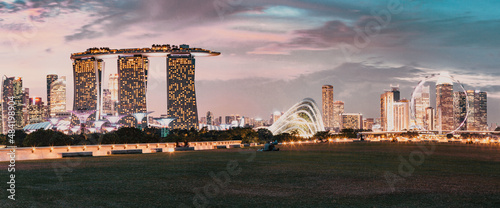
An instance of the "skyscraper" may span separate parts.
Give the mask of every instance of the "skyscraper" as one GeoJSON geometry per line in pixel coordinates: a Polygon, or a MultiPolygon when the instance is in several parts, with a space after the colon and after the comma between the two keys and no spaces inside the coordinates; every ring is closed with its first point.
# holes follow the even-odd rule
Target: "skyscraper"
{"type": "Polygon", "coordinates": [[[118,113],[124,115],[129,115],[122,119],[123,124],[127,126],[136,126],[136,122],[141,125],[143,121],[136,121],[134,117],[129,114],[138,113],[147,113],[147,102],[146,98],[147,88],[147,79],[149,64],[148,58],[141,55],[136,55],[132,57],[120,56],[118,59],[118,95],[119,105],[118,113]]]}
{"type": "Polygon", "coordinates": [[[393,94],[393,96],[394,102],[398,102],[400,99],[400,92],[399,85],[394,85],[396,86],[390,85],[391,89],[391,91],[393,94]]]}
{"type": "Polygon", "coordinates": [[[50,94],[51,88],[51,84],[58,79],[58,75],[54,74],[50,74],[46,76],[46,83],[47,89],[46,87],[47,93],[47,103],[49,111],[49,115],[50,113],[51,96],[50,94]]]}
{"type": "Polygon", "coordinates": [[[13,106],[15,115],[14,116],[14,129],[22,129],[25,124],[26,120],[25,115],[27,114],[23,112],[25,103],[25,93],[22,87],[22,78],[20,77],[14,78],[16,77],[9,77],[3,76],[2,93],[2,105],[3,109],[2,120],[3,134],[6,134],[9,129],[8,112],[9,114],[9,106],[13,106]],[[12,100],[15,103],[8,102],[12,100]],[[13,99],[9,98],[13,97],[13,99]]]}
{"type": "Polygon", "coordinates": [[[409,105],[409,100],[403,99],[398,102],[394,102],[394,129],[395,131],[399,131],[408,130],[410,125],[409,105]]]}
{"type": "Polygon", "coordinates": [[[118,101],[118,80],[119,74],[110,74],[109,77],[108,88],[110,92],[111,100],[115,102],[118,101]]]}
{"type": "Polygon", "coordinates": [[[335,101],[333,104],[333,128],[337,130],[337,129],[340,130],[341,126],[341,120],[342,120],[341,116],[344,112],[344,102],[342,101],[335,101]]]}
{"type": "Polygon", "coordinates": [[[435,128],[435,112],[434,108],[430,107],[428,107],[425,112],[426,112],[424,127],[427,130],[434,130],[435,128]]]}
{"type": "Polygon", "coordinates": [[[467,90],[467,100],[469,108],[468,111],[469,112],[467,120],[467,130],[472,131],[482,131],[487,130],[487,96],[486,92],[477,91],[471,90],[467,90]]]}
{"type": "MultiPolygon", "coordinates": [[[[467,111],[467,107],[466,101],[467,103],[466,94],[463,92],[458,91],[460,92],[454,92],[453,95],[453,102],[454,122],[454,129],[456,129],[460,127],[464,121],[466,116],[467,111]]],[[[466,123],[459,129],[464,131],[467,127],[466,123]]]]}
{"type": "Polygon", "coordinates": [[[207,125],[214,125],[213,122],[213,113],[210,111],[208,111],[206,115],[206,121],[207,125]]]}
{"type": "Polygon", "coordinates": [[[394,108],[393,110],[394,104],[394,92],[392,91],[386,91],[385,93],[381,94],[380,102],[381,106],[381,118],[380,116],[381,122],[381,126],[384,132],[385,131],[393,131],[394,129],[394,108]]]}
{"type": "Polygon", "coordinates": [[[421,127],[425,127],[425,121],[426,109],[431,106],[430,105],[430,87],[428,86],[424,86],[420,89],[422,90],[418,92],[414,95],[415,99],[414,101],[415,103],[415,121],[413,121],[417,126],[421,127]]]}
{"type": "MultiPolygon", "coordinates": [[[[74,96],[73,109],[74,111],[81,110],[97,110],[95,115],[100,116],[101,104],[101,86],[103,65],[103,61],[101,59],[89,58],[87,59],[75,59],[73,64],[74,80],[74,96]]],[[[92,118],[100,119],[98,117],[92,115],[92,118]]]]}
{"type": "Polygon", "coordinates": [[[333,107],[334,97],[333,86],[331,85],[323,85],[322,88],[322,104],[323,122],[326,130],[330,130],[335,126],[333,125],[334,119],[334,105],[333,107]]]}
{"type": "Polygon", "coordinates": [[[453,83],[451,79],[446,77],[440,77],[436,84],[436,113],[438,130],[446,131],[450,131],[454,130],[453,105],[453,83]]]}
{"type": "Polygon", "coordinates": [[[50,117],[55,117],[57,112],[58,113],[62,113],[66,112],[66,78],[67,77],[63,76],[51,83],[50,90],[50,98],[51,98],[49,107],[50,117]]]}
{"type": "Polygon", "coordinates": [[[196,97],[195,88],[195,58],[190,54],[170,54],[167,58],[167,88],[168,94],[167,113],[168,117],[177,118],[170,123],[171,128],[178,129],[189,129],[193,128],[198,129],[198,118],[196,97]]]}

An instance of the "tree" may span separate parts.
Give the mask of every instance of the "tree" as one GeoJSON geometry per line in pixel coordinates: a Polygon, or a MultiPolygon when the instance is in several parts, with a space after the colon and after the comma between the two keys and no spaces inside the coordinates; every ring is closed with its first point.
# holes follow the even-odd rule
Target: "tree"
{"type": "Polygon", "coordinates": [[[26,137],[23,142],[23,146],[30,147],[35,146],[33,147],[40,146],[58,146],[71,145],[72,141],[70,137],[66,135],[61,132],[56,132],[52,130],[50,130],[38,129],[38,130],[26,136],[26,137]]]}
{"type": "Polygon", "coordinates": [[[327,140],[330,136],[329,132],[327,131],[319,131],[317,132],[313,135],[313,139],[317,139],[321,141],[327,140]]]}
{"type": "Polygon", "coordinates": [[[117,142],[121,144],[134,143],[140,143],[144,141],[144,133],[140,130],[136,128],[132,127],[124,127],[126,128],[121,128],[116,131],[115,132],[118,137],[118,141],[117,142]]]}
{"type": "Polygon", "coordinates": [[[7,145],[7,136],[3,134],[0,134],[0,145],[7,145]]]}
{"type": "Polygon", "coordinates": [[[269,129],[265,128],[261,128],[257,130],[258,138],[260,141],[261,142],[269,142],[273,141],[274,137],[272,133],[269,129]]]}

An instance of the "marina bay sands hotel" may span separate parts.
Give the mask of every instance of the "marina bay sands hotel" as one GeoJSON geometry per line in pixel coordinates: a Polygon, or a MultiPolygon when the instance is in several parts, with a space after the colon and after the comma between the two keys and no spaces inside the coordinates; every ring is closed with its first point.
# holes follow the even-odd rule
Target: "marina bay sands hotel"
{"type": "Polygon", "coordinates": [[[217,56],[221,53],[199,48],[191,48],[187,45],[171,45],[154,45],[150,48],[116,49],[102,48],[90,48],[83,52],[70,54],[73,62],[74,84],[74,96],[73,111],[90,110],[95,110],[95,116],[91,116],[97,120],[102,119],[103,99],[103,90],[101,86],[103,76],[104,64],[103,59],[113,58],[117,59],[118,82],[118,93],[117,113],[125,116],[122,121],[132,127],[135,121],[131,114],[136,113],[147,113],[147,108],[146,97],[149,62],[148,57],[166,57],[167,85],[167,116],[177,119],[170,123],[170,128],[181,129],[198,128],[198,118],[195,87],[195,56],[217,56]]]}

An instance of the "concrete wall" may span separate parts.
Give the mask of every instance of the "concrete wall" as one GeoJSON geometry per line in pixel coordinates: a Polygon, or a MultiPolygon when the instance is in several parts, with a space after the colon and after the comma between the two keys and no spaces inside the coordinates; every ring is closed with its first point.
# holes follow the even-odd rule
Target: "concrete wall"
{"type": "MultiPolygon", "coordinates": [[[[152,153],[156,152],[156,149],[161,148],[163,152],[169,152],[174,151],[175,143],[142,143],[138,144],[121,144],[91,145],[67,146],[41,147],[31,148],[29,147],[15,148],[15,160],[32,160],[47,159],[62,158],[62,153],[79,152],[92,152],[93,156],[104,156],[111,155],[111,150],[125,150],[142,149],[142,153],[152,153]]],[[[237,140],[235,141],[218,141],[196,142],[189,142],[189,146],[195,148],[195,150],[209,150],[214,149],[214,146],[225,145],[230,149],[230,145],[241,144],[241,140],[237,140]]],[[[11,148],[0,148],[0,161],[10,161],[10,156],[11,148]]]]}

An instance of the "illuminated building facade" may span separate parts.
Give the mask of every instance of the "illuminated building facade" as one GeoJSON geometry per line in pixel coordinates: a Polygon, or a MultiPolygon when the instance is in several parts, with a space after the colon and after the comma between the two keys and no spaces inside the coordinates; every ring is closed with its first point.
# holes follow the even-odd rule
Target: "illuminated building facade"
{"type": "Polygon", "coordinates": [[[136,55],[132,57],[128,56],[120,56],[118,59],[118,113],[122,115],[128,115],[121,120],[123,125],[131,127],[136,126],[136,122],[141,125],[142,121],[136,121],[134,117],[130,114],[137,113],[146,113],[147,109],[146,95],[147,91],[147,79],[149,64],[148,58],[141,55],[136,55]]]}
{"type": "Polygon", "coordinates": [[[336,131],[341,129],[341,116],[344,112],[344,102],[342,101],[335,101],[333,104],[333,127],[336,131]]]}
{"type": "Polygon", "coordinates": [[[323,122],[326,130],[330,130],[333,129],[333,123],[334,117],[333,119],[334,111],[333,103],[334,101],[334,97],[333,86],[331,85],[323,85],[322,88],[322,104],[323,122]]]}
{"type": "Polygon", "coordinates": [[[342,129],[363,129],[363,118],[362,114],[358,113],[343,113],[342,116],[342,129]]]}
{"type": "Polygon", "coordinates": [[[46,83],[47,89],[46,87],[47,93],[47,103],[49,112],[50,114],[51,96],[51,84],[57,80],[58,79],[58,75],[54,74],[50,74],[46,76],[46,83]]]}
{"type": "Polygon", "coordinates": [[[394,129],[395,131],[399,131],[408,130],[410,125],[410,120],[409,107],[409,100],[404,99],[394,103],[394,129]]]}
{"type": "MultiPolygon", "coordinates": [[[[467,108],[467,103],[466,94],[463,92],[458,91],[460,92],[454,92],[453,95],[453,103],[454,123],[454,129],[455,129],[459,128],[466,118],[467,108]]],[[[460,129],[460,130],[464,130],[468,127],[465,123],[460,129]]],[[[468,117],[472,119],[474,118],[472,117],[468,117]]]]}
{"type": "Polygon", "coordinates": [[[415,120],[414,122],[417,126],[422,127],[426,127],[425,123],[426,109],[431,106],[430,105],[430,87],[428,86],[424,86],[421,91],[416,93],[415,98],[415,120]]]}
{"type": "Polygon", "coordinates": [[[119,74],[110,74],[109,77],[108,88],[110,92],[111,100],[115,102],[118,101],[118,85],[119,87],[118,80],[119,74]]]}
{"type": "Polygon", "coordinates": [[[467,100],[469,107],[468,111],[469,113],[467,120],[467,130],[472,131],[482,131],[487,130],[487,96],[486,92],[477,91],[471,90],[467,90],[467,100]]]}
{"type": "Polygon", "coordinates": [[[426,130],[435,130],[435,112],[434,108],[430,107],[427,107],[425,113],[426,111],[425,122],[425,126],[424,126],[426,130]]]}
{"type": "Polygon", "coordinates": [[[442,81],[438,80],[436,87],[436,116],[438,121],[436,124],[438,128],[437,130],[446,131],[450,131],[454,130],[454,124],[453,101],[453,83],[446,80],[442,79],[442,81]]]}
{"type": "Polygon", "coordinates": [[[52,83],[50,87],[50,98],[51,98],[49,107],[50,117],[55,117],[57,113],[62,113],[67,112],[66,107],[66,78],[67,77],[63,76],[62,77],[53,82],[52,83]]]}
{"type": "Polygon", "coordinates": [[[367,129],[372,130],[373,126],[375,123],[375,119],[373,118],[367,118],[363,120],[363,129],[367,129]]]}
{"type": "Polygon", "coordinates": [[[85,110],[96,110],[95,116],[91,116],[91,118],[98,119],[100,115],[101,105],[101,91],[102,71],[104,66],[102,59],[88,58],[86,59],[75,59],[73,64],[74,82],[74,96],[73,109],[74,111],[85,110]]]}
{"type": "Polygon", "coordinates": [[[198,118],[196,97],[195,90],[195,58],[190,54],[170,54],[167,58],[167,89],[168,93],[167,110],[167,116],[171,118],[177,118],[170,123],[170,127],[176,129],[189,129],[193,128],[198,129],[198,118]]]}
{"type": "Polygon", "coordinates": [[[4,76],[2,86],[2,109],[3,111],[2,116],[2,120],[3,134],[7,134],[9,128],[8,115],[9,110],[8,107],[13,105],[9,105],[9,101],[12,100],[8,97],[13,97],[12,101],[15,102],[13,106],[15,115],[14,116],[15,121],[14,124],[14,129],[22,129],[27,121],[27,114],[22,110],[26,110],[24,106],[26,101],[25,96],[25,92],[22,87],[22,78],[18,77],[17,78],[13,77],[8,77],[4,76]]]}
{"type": "Polygon", "coordinates": [[[385,131],[393,131],[394,129],[394,93],[391,91],[386,91],[385,93],[381,94],[380,102],[381,106],[381,128],[385,131]]]}

